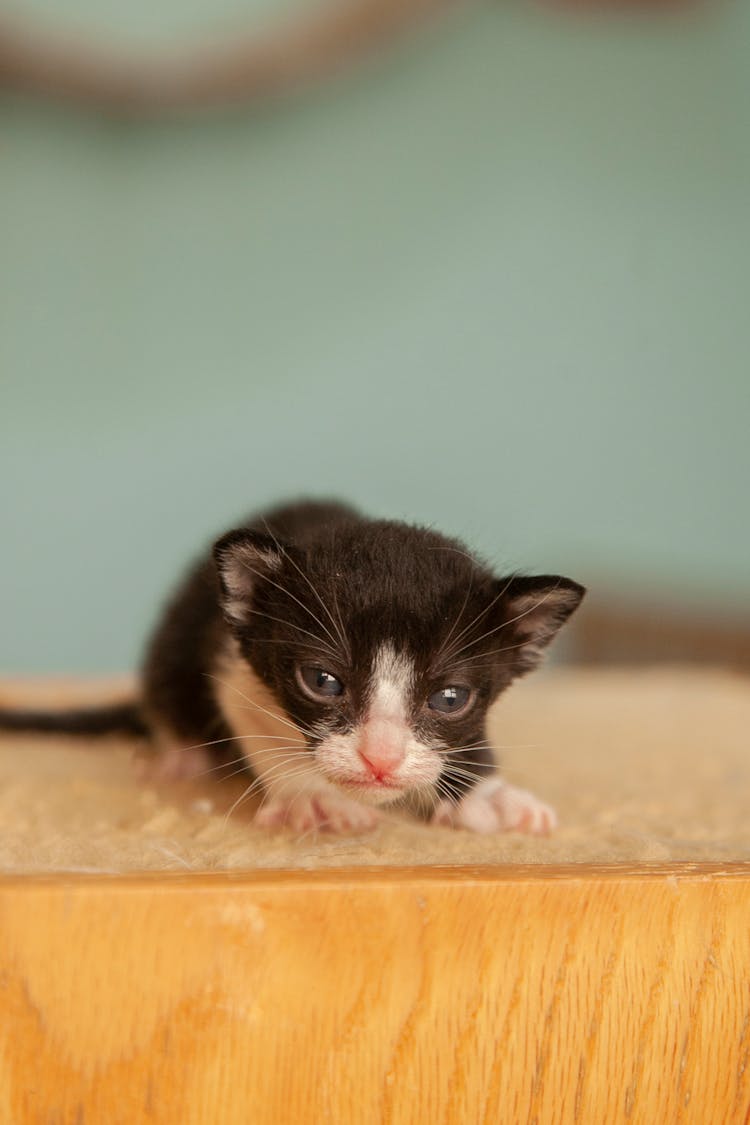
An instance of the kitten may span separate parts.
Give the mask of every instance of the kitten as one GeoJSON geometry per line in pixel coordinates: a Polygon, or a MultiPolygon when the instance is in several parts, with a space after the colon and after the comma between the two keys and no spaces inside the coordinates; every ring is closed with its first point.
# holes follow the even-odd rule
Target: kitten
{"type": "Polygon", "coordinates": [[[0,728],[100,733],[116,729],[148,734],[154,752],[152,771],[162,778],[195,777],[217,761],[246,765],[265,793],[256,821],[265,827],[344,832],[366,830],[377,824],[382,806],[405,799],[430,804],[433,822],[489,832],[505,829],[546,832],[555,825],[555,812],[531,794],[502,781],[486,736],[487,709],[515,678],[537,667],[546,646],[583,598],[584,588],[564,577],[496,577],[459,542],[401,522],[366,519],[346,505],[305,501],[274,510],[223,536],[179,587],[149,643],[137,704],[56,714],[0,712],[0,728]]]}

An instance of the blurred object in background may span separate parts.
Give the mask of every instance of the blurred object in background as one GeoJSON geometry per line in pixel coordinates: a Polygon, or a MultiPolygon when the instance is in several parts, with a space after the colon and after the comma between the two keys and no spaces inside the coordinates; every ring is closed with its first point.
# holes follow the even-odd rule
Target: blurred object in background
{"type": "Polygon", "coordinates": [[[97,44],[83,36],[73,37],[46,30],[41,23],[0,20],[0,86],[87,104],[96,109],[137,114],[184,111],[215,105],[252,101],[302,89],[312,81],[336,74],[361,56],[366,57],[436,16],[445,8],[460,6],[452,0],[332,0],[307,6],[293,18],[283,17],[274,26],[238,31],[231,37],[211,44],[162,52],[125,50],[120,46],[97,44]]]}
{"type": "MultiPolygon", "coordinates": [[[[591,661],[704,659],[745,664],[744,619],[750,600],[748,297],[750,283],[750,5],[727,2],[670,12],[576,13],[566,4],[351,2],[339,8],[311,0],[110,0],[16,0],[13,26],[38,29],[68,27],[72,52],[95,50],[94,98],[55,104],[61,84],[23,80],[0,29],[2,176],[0,303],[0,672],[105,672],[134,666],[158,604],[194,553],[250,510],[301,494],[342,496],[370,513],[423,522],[464,539],[503,570],[567,573],[590,588],[567,656],[591,661]],[[114,83],[115,103],[133,84],[94,44],[157,69],[192,43],[198,59],[213,58],[207,36],[235,27],[232,46],[261,67],[236,71],[232,112],[100,114],[96,82],[114,83]],[[372,66],[348,65],[382,46],[372,66]],[[272,90],[295,98],[253,99],[272,90]]],[[[41,61],[32,38],[25,39],[26,62],[41,61]]],[[[154,91],[147,80],[135,93],[146,104],[154,91]]]]}
{"type": "MultiPolygon", "coordinates": [[[[302,89],[311,82],[336,73],[434,19],[446,9],[471,6],[470,0],[330,0],[306,7],[293,18],[281,18],[277,27],[238,31],[233,36],[207,46],[163,52],[124,50],[120,44],[97,43],[84,36],[64,35],[36,20],[0,18],[0,87],[87,104],[100,111],[145,114],[191,110],[214,105],[247,102],[302,89]]],[[[698,0],[547,0],[551,4],[583,10],[599,9],[661,11],[695,4],[698,0]]]]}
{"type": "Polygon", "coordinates": [[[681,607],[655,600],[640,602],[619,599],[596,591],[584,604],[576,618],[570,624],[565,653],[568,660],[576,663],[600,665],[612,664],[643,665],[658,663],[719,665],[750,673],[750,611],[747,606],[735,619],[723,612],[715,613],[705,606],[681,607]]]}

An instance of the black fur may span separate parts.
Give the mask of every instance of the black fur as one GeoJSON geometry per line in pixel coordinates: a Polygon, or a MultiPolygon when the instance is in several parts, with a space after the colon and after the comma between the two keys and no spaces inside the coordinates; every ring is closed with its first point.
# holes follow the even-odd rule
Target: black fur
{"type": "Polygon", "coordinates": [[[452,763],[476,778],[491,767],[492,757],[484,742],[486,709],[513,680],[536,665],[545,646],[582,599],[584,589],[576,583],[558,576],[497,578],[485,564],[469,555],[463,544],[423,528],[392,521],[369,520],[339,503],[303,502],[276,509],[221,537],[211,553],[192,569],[168,605],[148,647],[143,669],[141,709],[111,708],[46,716],[46,725],[37,713],[0,714],[4,729],[50,729],[97,733],[115,729],[141,734],[144,718],[167,727],[185,746],[229,737],[230,732],[216,701],[212,676],[232,634],[244,657],[294,722],[328,732],[349,729],[363,716],[368,700],[368,673],[378,648],[386,641],[410,657],[416,673],[410,721],[416,733],[443,749],[474,748],[447,758],[442,787],[457,797],[472,783],[466,773],[450,768],[452,763]],[[299,686],[295,672],[300,663],[319,664],[346,684],[346,707],[310,700],[299,686]],[[476,701],[464,716],[442,716],[424,706],[432,691],[457,682],[470,687],[476,701]]]}
{"type": "Polygon", "coordinates": [[[0,731],[22,731],[44,733],[54,732],[85,736],[96,736],[114,733],[141,737],[147,735],[148,729],[137,705],[132,703],[58,711],[24,710],[12,711],[0,709],[0,731]]]}

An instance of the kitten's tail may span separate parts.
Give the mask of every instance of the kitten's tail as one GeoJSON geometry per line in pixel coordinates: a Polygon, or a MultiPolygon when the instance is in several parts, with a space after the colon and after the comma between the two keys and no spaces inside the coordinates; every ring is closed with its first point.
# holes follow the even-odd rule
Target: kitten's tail
{"type": "Polygon", "coordinates": [[[98,706],[69,708],[53,710],[0,708],[0,732],[7,731],[37,733],[59,733],[84,736],[98,736],[110,734],[119,734],[143,737],[148,734],[148,727],[137,702],[133,700],[114,704],[105,704],[98,706]]]}

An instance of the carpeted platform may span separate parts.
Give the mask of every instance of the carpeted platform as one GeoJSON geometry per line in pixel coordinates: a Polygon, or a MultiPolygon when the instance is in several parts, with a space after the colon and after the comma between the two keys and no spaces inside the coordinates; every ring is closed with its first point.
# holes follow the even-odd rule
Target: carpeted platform
{"type": "MultiPolygon", "coordinates": [[[[562,670],[543,673],[515,686],[495,711],[494,730],[508,779],[533,789],[557,808],[562,825],[551,838],[539,839],[510,834],[488,837],[428,827],[395,812],[374,834],[357,838],[268,836],[251,825],[253,806],[241,806],[227,821],[226,812],[243,789],[238,779],[159,791],[136,782],[131,764],[132,747],[122,740],[80,741],[55,737],[3,736],[0,742],[0,868],[2,872],[196,870],[386,864],[531,863],[697,860],[750,860],[750,680],[718,670],[656,669],[633,671],[562,670]]],[[[0,685],[0,703],[78,701],[84,696],[112,697],[113,684],[5,684],[0,685]]]]}

